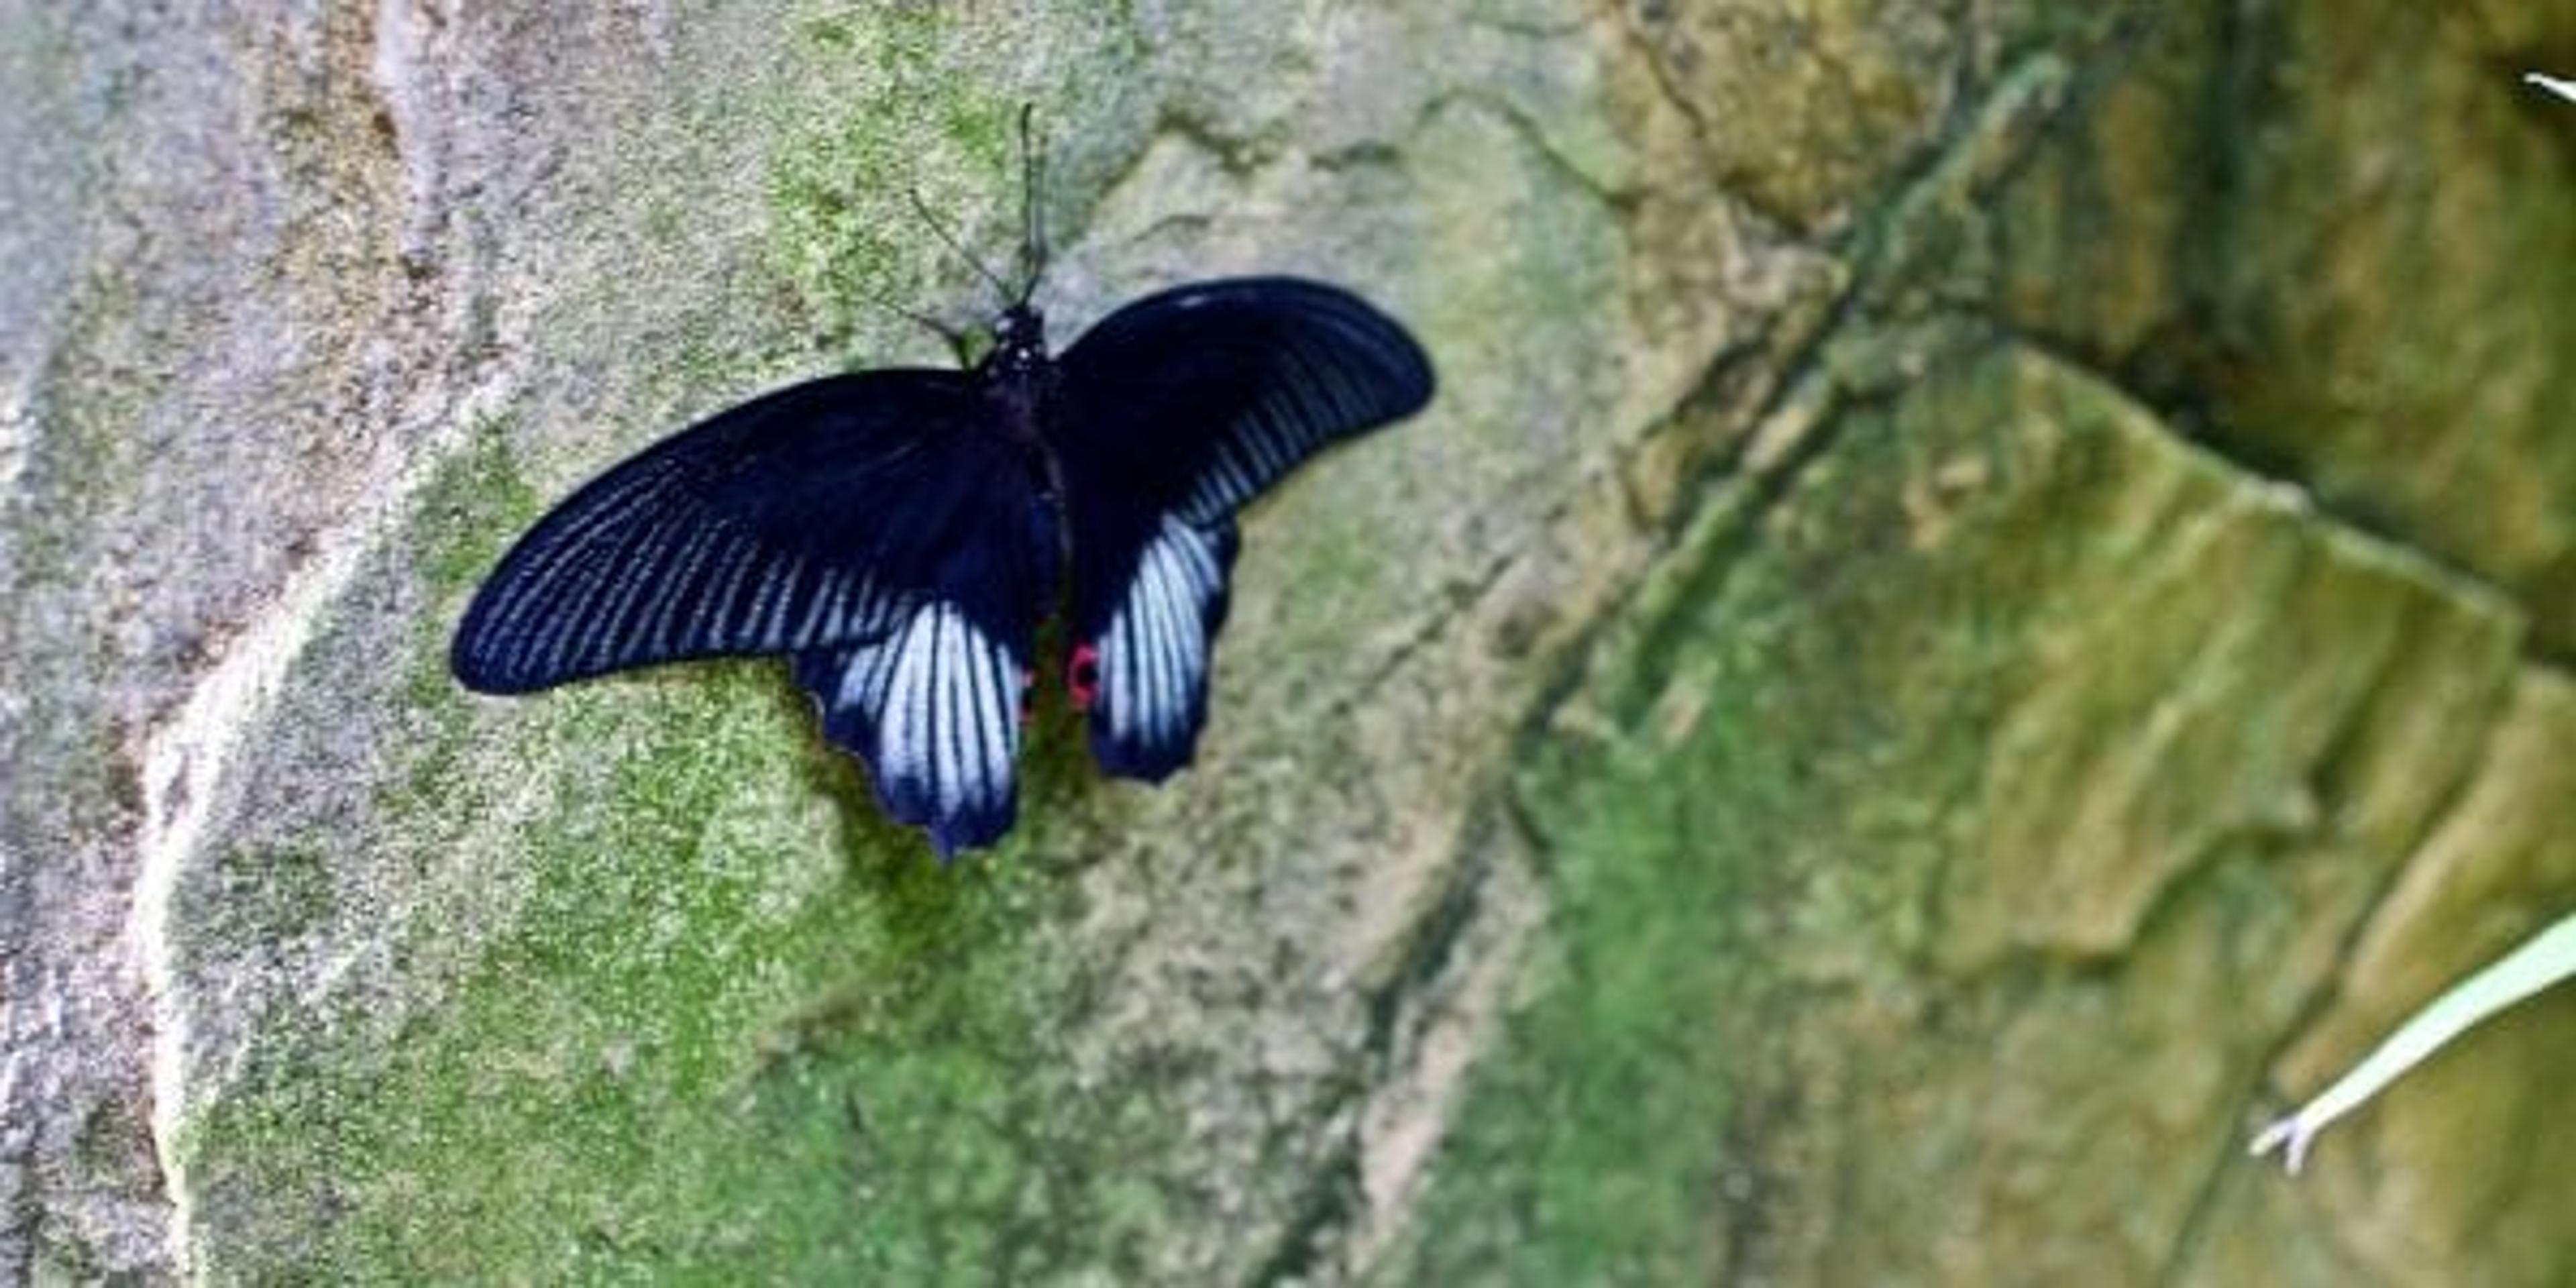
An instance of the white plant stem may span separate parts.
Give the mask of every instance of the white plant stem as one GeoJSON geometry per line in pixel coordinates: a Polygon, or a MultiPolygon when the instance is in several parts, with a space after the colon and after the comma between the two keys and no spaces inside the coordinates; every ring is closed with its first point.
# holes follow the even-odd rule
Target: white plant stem
{"type": "Polygon", "coordinates": [[[2576,913],[2570,913],[2483,970],[2441,995],[2401,1026],[2355,1067],[2293,1114],[2272,1123],[2253,1139],[2249,1152],[2258,1156],[2285,1145],[2284,1164],[2293,1175],[2301,1170],[2307,1150],[2324,1127],[2362,1104],[2468,1027],[2576,972],[2576,913]]]}

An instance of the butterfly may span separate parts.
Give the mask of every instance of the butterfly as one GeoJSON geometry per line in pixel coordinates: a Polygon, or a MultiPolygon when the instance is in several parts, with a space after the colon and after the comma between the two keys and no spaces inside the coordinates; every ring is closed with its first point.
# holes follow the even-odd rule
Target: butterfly
{"type": "MultiPolygon", "coordinates": [[[[1059,604],[1066,617],[1065,683],[1099,765],[1111,775],[1158,783],[1189,763],[1207,718],[1211,652],[1225,616],[1239,509],[1321,449],[1417,413],[1434,395],[1434,373],[1421,347],[1401,325],[1350,291],[1298,277],[1262,276],[1188,282],[1116,309],[1057,356],[1048,354],[1032,271],[994,323],[992,348],[970,367],[872,369],[793,384],[716,414],[610,468],[537,520],[476,591],[452,640],[451,671],[469,690],[514,695],[639,666],[715,656],[782,655],[819,708],[826,739],[863,760],[887,815],[925,830],[941,859],[995,843],[1016,821],[1015,767],[1040,628],[1059,604]]],[[[1042,234],[1031,232],[1022,251],[1042,263],[1042,234]]]]}

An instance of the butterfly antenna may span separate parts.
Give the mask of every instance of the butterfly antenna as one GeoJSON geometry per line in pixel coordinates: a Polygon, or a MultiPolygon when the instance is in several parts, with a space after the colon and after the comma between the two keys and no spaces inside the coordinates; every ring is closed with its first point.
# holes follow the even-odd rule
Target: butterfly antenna
{"type": "Polygon", "coordinates": [[[937,219],[921,196],[917,187],[907,188],[907,193],[917,214],[946,248],[962,260],[1007,300],[1012,297],[1011,288],[996,274],[964,247],[937,219]]]}
{"type": "Polygon", "coordinates": [[[934,316],[919,311],[878,295],[869,294],[864,297],[866,302],[888,313],[920,326],[941,338],[963,365],[972,348],[969,335],[965,330],[951,325],[934,316]]]}
{"type": "Polygon", "coordinates": [[[1036,140],[1033,126],[1034,104],[1024,103],[1019,117],[1024,178],[1023,239],[1021,251],[1026,280],[1018,298],[1023,305],[1033,293],[1045,269],[1048,254],[1042,197],[1045,187],[1045,155],[1043,147],[1036,140]]]}

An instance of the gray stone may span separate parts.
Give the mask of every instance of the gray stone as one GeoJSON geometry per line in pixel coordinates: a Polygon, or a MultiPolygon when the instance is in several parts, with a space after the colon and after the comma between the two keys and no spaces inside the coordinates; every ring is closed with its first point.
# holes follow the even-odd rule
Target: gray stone
{"type": "Polygon", "coordinates": [[[1420,1281],[2205,1279],[2553,1282],[2576,1255],[2547,1208],[2565,999],[2541,998],[2328,1139],[2298,1184],[2240,1162],[2244,1130],[2567,899],[2566,440],[2567,191],[2545,164],[2565,105],[2518,98],[2519,51],[2565,47],[2567,6],[2412,7],[2380,29],[2298,6],[2249,29],[2234,7],[1859,4],[901,5],[0,5],[0,677],[0,1279],[1420,1281]],[[1098,779],[1060,703],[1041,708],[1013,840],[944,871],[876,809],[775,663],[681,667],[504,702],[458,692],[442,653],[463,601],[510,537],[589,473],[696,417],[800,375],[941,356],[880,300],[971,318],[989,295],[910,213],[909,188],[996,258],[1016,230],[1020,104],[1050,135],[1058,258],[1039,297],[1060,340],[1123,299],[1188,276],[1283,269],[1357,283],[1425,337],[1444,389],[1421,420],[1320,461],[1253,509],[1199,763],[1158,791],[1098,779]]]}

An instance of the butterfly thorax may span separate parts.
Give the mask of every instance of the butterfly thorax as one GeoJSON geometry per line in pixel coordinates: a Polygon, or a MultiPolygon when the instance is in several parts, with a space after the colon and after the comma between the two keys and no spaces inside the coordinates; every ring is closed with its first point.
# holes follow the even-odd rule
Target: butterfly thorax
{"type": "Polygon", "coordinates": [[[976,367],[976,375],[995,411],[994,423],[1021,454],[1036,490],[1036,521],[1042,543],[1062,559],[1069,556],[1061,522],[1062,470],[1051,449],[1043,426],[1057,373],[1055,365],[1045,349],[1043,316],[1024,302],[1010,306],[996,322],[996,345],[976,367]]]}
{"type": "Polygon", "coordinates": [[[996,322],[996,343],[978,365],[975,372],[996,404],[1009,437],[1031,447],[1043,446],[1039,423],[1053,378],[1053,364],[1045,348],[1043,316],[1026,303],[1011,305],[996,322]]]}
{"type": "Polygon", "coordinates": [[[1050,363],[1045,344],[1043,315],[1027,304],[1014,304],[1004,311],[995,322],[995,344],[978,365],[978,371],[989,380],[1028,379],[1047,369],[1050,363]]]}

